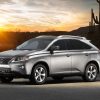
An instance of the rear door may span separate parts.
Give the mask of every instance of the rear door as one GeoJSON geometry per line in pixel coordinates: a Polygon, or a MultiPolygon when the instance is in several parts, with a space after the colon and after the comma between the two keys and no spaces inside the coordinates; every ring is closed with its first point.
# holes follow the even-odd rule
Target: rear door
{"type": "Polygon", "coordinates": [[[69,39],[69,49],[70,55],[72,59],[72,63],[71,61],[72,65],[72,69],[71,67],[72,73],[78,73],[83,72],[86,65],[89,59],[91,59],[91,55],[89,51],[91,50],[91,46],[89,46],[89,45],[85,43],[80,40],[74,39],[69,39]]]}

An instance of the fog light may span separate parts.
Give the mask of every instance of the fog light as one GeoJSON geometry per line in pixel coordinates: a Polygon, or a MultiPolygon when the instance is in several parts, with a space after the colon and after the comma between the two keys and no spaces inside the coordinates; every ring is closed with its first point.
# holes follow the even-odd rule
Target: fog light
{"type": "Polygon", "coordinates": [[[21,69],[24,69],[24,65],[18,67],[21,69]]]}

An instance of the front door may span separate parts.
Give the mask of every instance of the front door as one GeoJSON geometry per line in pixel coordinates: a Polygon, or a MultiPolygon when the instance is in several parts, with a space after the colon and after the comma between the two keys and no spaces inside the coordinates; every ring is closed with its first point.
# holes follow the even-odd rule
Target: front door
{"type": "Polygon", "coordinates": [[[55,46],[59,46],[60,47],[59,50],[55,50],[53,54],[52,53],[50,57],[51,61],[51,73],[54,74],[64,74],[71,73],[71,57],[69,53],[68,55],[67,49],[66,40],[63,39],[61,40],[56,41],[53,45],[55,46]]]}

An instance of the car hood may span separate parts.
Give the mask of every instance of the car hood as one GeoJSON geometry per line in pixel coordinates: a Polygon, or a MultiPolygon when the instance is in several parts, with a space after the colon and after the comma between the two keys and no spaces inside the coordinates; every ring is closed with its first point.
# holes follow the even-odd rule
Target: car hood
{"type": "Polygon", "coordinates": [[[38,52],[37,50],[31,50],[33,51],[27,50],[10,50],[2,52],[0,54],[1,57],[8,57],[6,56],[10,57],[19,56],[23,56],[33,53],[31,54],[38,52]]]}

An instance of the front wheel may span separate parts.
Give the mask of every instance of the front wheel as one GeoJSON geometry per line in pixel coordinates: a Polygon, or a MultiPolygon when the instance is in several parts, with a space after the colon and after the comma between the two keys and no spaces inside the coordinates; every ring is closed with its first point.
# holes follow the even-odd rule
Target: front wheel
{"type": "Polygon", "coordinates": [[[85,72],[83,78],[85,81],[92,82],[96,80],[98,72],[97,67],[94,63],[89,63],[91,64],[88,64],[85,70],[85,72]]]}
{"type": "Polygon", "coordinates": [[[13,77],[1,77],[0,79],[2,83],[8,83],[12,81],[13,79],[13,77]]]}
{"type": "Polygon", "coordinates": [[[42,64],[37,64],[33,70],[32,71],[30,79],[31,82],[38,85],[44,84],[47,78],[47,71],[46,67],[42,64]]]}

